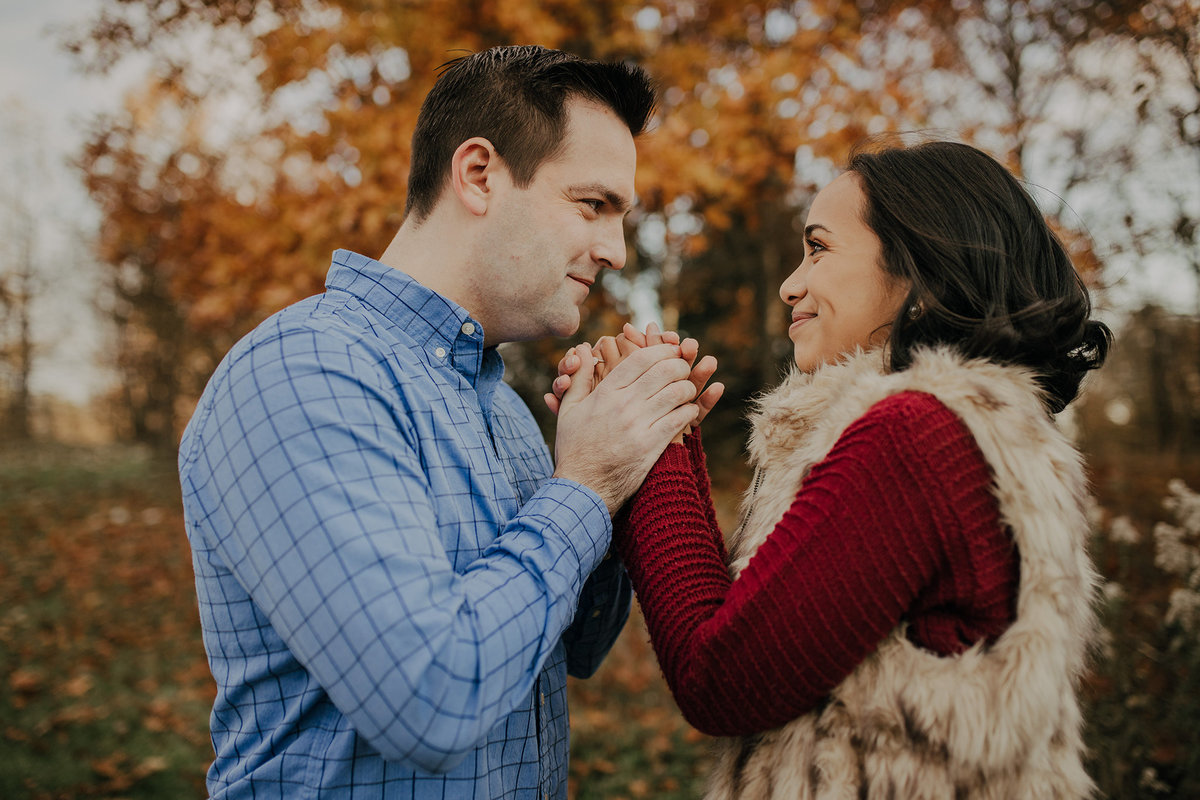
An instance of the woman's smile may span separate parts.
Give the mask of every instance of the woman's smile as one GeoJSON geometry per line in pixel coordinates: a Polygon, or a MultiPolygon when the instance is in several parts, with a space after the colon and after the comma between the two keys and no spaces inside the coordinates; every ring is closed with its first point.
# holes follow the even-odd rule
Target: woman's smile
{"type": "Polygon", "coordinates": [[[792,322],[788,330],[789,337],[795,332],[799,330],[806,323],[817,318],[817,314],[812,312],[803,312],[795,311],[792,316],[792,322]]]}

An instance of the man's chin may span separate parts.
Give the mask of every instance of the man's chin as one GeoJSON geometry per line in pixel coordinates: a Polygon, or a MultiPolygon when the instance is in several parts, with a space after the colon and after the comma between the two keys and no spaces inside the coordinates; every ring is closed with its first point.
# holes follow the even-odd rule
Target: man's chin
{"type": "Polygon", "coordinates": [[[577,311],[572,318],[565,318],[549,327],[551,331],[550,335],[560,338],[564,338],[573,336],[577,334],[581,326],[581,315],[577,311]]]}
{"type": "Polygon", "coordinates": [[[550,338],[566,338],[576,336],[581,326],[581,320],[578,316],[573,320],[552,321],[543,325],[540,330],[532,326],[518,333],[514,332],[513,337],[504,341],[535,341],[550,338]]]}

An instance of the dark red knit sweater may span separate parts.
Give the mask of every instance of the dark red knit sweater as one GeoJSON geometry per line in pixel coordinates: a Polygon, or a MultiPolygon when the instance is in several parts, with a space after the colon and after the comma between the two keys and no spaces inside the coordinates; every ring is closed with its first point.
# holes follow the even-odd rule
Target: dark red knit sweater
{"type": "Polygon", "coordinates": [[[716,523],[699,435],[669,447],[616,522],[615,543],[630,572],[663,672],[685,717],[699,730],[714,735],[742,735],[773,729],[813,709],[904,620],[910,640],[943,656],[961,652],[977,641],[994,639],[1013,621],[1019,568],[1013,541],[1000,522],[988,466],[965,425],[932,395],[908,392],[883,399],[847,429],[825,460],[815,466],[786,514],[735,582],[728,575],[722,536],[716,523]]]}

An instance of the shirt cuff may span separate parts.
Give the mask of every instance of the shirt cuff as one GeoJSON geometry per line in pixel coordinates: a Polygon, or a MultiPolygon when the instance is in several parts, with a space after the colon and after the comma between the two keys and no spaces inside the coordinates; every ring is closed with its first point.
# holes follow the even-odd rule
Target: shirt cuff
{"type": "Polygon", "coordinates": [[[593,490],[575,481],[559,478],[549,478],[520,510],[519,516],[541,518],[543,530],[548,534],[556,531],[567,544],[579,562],[581,579],[585,579],[603,560],[612,542],[612,521],[605,503],[593,490]]]}

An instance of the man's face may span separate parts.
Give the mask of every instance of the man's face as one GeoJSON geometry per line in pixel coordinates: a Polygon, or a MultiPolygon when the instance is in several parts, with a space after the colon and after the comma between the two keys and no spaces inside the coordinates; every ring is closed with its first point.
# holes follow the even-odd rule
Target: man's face
{"type": "Polygon", "coordinates": [[[566,140],[559,156],[541,164],[528,188],[516,188],[506,170],[501,174],[502,190],[487,211],[488,227],[475,254],[470,309],[484,326],[486,345],[551,336],[567,336],[577,332],[580,322],[579,308],[603,268],[621,269],[626,259],[623,219],[634,199],[635,145],[628,127],[611,110],[587,101],[569,99],[566,140]]]}

